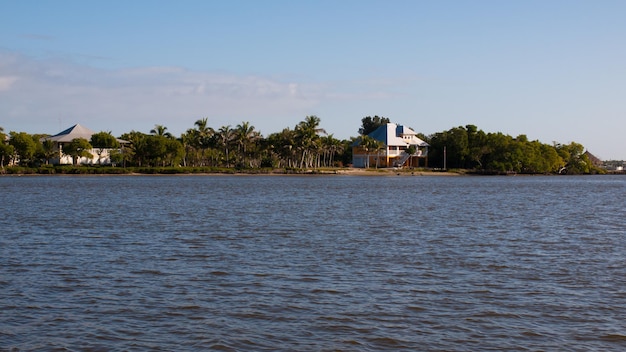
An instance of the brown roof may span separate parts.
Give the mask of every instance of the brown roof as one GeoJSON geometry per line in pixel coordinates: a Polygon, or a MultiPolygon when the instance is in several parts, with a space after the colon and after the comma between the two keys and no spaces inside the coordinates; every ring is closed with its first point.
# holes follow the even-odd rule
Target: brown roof
{"type": "Polygon", "coordinates": [[[601,166],[603,164],[602,160],[601,160],[589,152],[587,151],[586,150],[584,154],[586,155],[593,165],[597,166],[601,166]]]}

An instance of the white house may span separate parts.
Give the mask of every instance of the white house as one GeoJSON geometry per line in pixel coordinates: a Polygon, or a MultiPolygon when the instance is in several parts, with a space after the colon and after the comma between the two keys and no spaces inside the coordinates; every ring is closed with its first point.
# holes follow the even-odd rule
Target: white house
{"type": "Polygon", "coordinates": [[[420,160],[424,160],[423,166],[427,166],[427,157],[429,144],[417,137],[417,133],[411,129],[405,126],[392,123],[387,123],[369,134],[368,136],[380,142],[383,146],[378,150],[367,150],[360,145],[360,139],[353,145],[353,166],[362,168],[376,165],[379,167],[401,167],[405,166],[420,167],[420,160]],[[411,146],[415,147],[415,152],[411,154],[407,153],[411,146]]]}
{"type": "MultiPolygon", "coordinates": [[[[97,132],[95,132],[78,124],[77,124],[55,135],[49,137],[45,137],[41,139],[42,142],[48,140],[55,142],[55,149],[57,152],[56,156],[50,160],[51,163],[56,164],[73,164],[72,156],[63,153],[63,146],[70,143],[74,138],[83,138],[90,142],[91,136],[97,132]]],[[[92,149],[88,152],[94,156],[91,158],[82,157],[76,162],[79,164],[110,164],[111,162],[110,155],[111,149],[103,149],[100,155],[97,153],[101,151],[97,149],[92,149]]],[[[122,144],[129,143],[126,141],[118,139],[117,141],[122,144]]]]}

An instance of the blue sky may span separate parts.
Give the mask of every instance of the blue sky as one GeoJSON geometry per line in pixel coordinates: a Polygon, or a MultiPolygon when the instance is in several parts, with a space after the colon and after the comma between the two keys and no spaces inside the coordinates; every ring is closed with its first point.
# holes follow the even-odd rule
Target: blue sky
{"type": "Polygon", "coordinates": [[[248,121],[265,136],[296,124],[308,115],[317,115],[326,131],[341,139],[356,136],[362,117],[380,115],[428,135],[455,127],[473,124],[486,132],[501,132],[514,136],[522,134],[545,143],[577,141],[602,159],[626,159],[626,20],[626,1],[527,0],[423,1],[416,0],[254,1],[140,1],[44,1],[0,0],[0,125],[7,131],[54,134],[77,122],[96,131],[112,131],[115,136],[133,130],[147,132],[160,123],[177,136],[193,126],[196,120],[206,117],[213,128],[248,121]]]}

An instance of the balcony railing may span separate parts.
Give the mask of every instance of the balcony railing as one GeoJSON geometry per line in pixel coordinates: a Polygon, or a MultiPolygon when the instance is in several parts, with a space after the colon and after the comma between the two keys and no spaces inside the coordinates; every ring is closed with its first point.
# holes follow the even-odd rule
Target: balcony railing
{"type": "MultiPolygon", "coordinates": [[[[388,152],[388,156],[392,157],[399,156],[406,154],[404,150],[391,150],[388,152]]],[[[420,157],[427,156],[427,150],[418,150],[412,155],[420,157]]]]}

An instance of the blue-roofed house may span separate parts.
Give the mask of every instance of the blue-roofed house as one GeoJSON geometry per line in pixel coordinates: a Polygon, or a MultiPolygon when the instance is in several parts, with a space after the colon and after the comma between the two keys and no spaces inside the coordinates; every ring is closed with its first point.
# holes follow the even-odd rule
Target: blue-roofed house
{"type": "Polygon", "coordinates": [[[378,167],[401,167],[408,166],[413,167],[428,166],[427,157],[429,144],[417,137],[417,133],[410,128],[393,123],[387,123],[367,135],[381,143],[381,148],[377,150],[369,150],[361,146],[360,139],[357,140],[353,146],[353,167],[363,168],[376,165],[378,167]],[[414,146],[414,153],[407,153],[412,150],[411,146],[414,146]]]}

